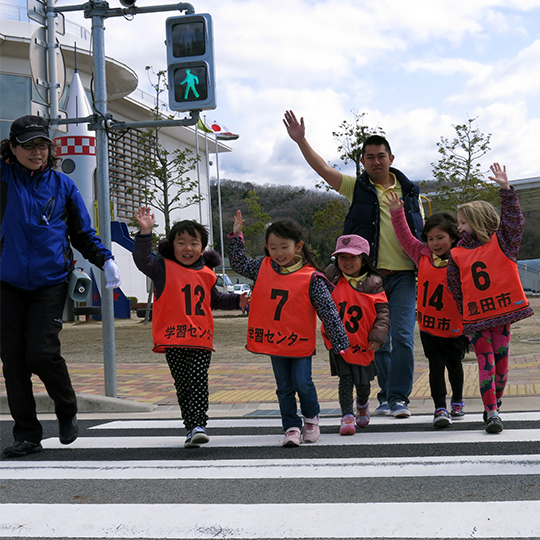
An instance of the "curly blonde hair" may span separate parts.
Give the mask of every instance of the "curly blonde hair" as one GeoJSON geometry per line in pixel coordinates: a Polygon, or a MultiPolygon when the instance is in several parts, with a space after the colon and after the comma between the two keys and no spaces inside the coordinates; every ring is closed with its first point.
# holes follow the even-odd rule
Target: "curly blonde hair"
{"type": "Polygon", "coordinates": [[[457,211],[469,224],[479,240],[484,243],[488,242],[499,227],[500,223],[500,218],[496,209],[489,203],[485,201],[473,201],[458,206],[457,211]]]}

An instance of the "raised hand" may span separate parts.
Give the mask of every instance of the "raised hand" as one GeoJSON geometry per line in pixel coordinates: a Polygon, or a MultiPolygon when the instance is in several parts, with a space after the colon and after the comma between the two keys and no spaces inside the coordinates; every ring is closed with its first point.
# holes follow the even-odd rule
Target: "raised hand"
{"type": "Polygon", "coordinates": [[[283,121],[286,128],[290,137],[297,143],[305,137],[305,127],[303,118],[301,118],[299,123],[293,111],[286,111],[283,121]]]}
{"type": "Polygon", "coordinates": [[[501,167],[498,163],[494,163],[490,168],[494,175],[495,176],[489,176],[488,178],[496,182],[503,189],[507,190],[510,188],[505,166],[501,167]]]}
{"type": "Polygon", "coordinates": [[[241,233],[243,229],[243,226],[245,222],[242,217],[242,214],[240,210],[236,210],[238,211],[234,217],[233,232],[234,235],[237,235],[241,233]]]}
{"type": "Polygon", "coordinates": [[[395,192],[390,192],[385,195],[385,199],[383,201],[384,204],[388,206],[392,210],[398,210],[403,207],[404,203],[403,202],[398,196],[395,192]]]}
{"type": "Polygon", "coordinates": [[[141,230],[141,234],[149,234],[152,232],[155,222],[155,217],[150,208],[148,207],[140,207],[134,215],[139,225],[141,230]]]}

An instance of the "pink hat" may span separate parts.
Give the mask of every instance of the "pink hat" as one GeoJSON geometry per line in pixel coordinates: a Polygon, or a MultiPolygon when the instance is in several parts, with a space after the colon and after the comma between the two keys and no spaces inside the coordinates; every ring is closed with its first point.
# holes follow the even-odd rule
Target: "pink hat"
{"type": "Polygon", "coordinates": [[[336,245],[336,249],[332,255],[336,255],[340,253],[346,253],[354,255],[360,255],[364,253],[369,256],[370,250],[369,242],[362,237],[357,235],[345,235],[338,238],[336,245]]]}

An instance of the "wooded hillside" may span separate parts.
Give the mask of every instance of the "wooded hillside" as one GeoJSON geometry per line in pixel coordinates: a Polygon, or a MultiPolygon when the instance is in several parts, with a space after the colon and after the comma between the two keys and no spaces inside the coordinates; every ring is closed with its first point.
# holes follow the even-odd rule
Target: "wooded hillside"
{"type": "MultiPolygon", "coordinates": [[[[337,238],[342,232],[344,219],[348,210],[348,201],[337,193],[313,190],[289,186],[259,185],[231,180],[221,180],[221,195],[224,231],[224,238],[232,229],[233,217],[238,209],[242,212],[245,222],[244,235],[246,239],[246,249],[249,256],[258,257],[264,254],[264,232],[266,224],[279,219],[287,217],[294,219],[307,231],[310,245],[317,255],[323,268],[328,262],[337,238]]],[[[519,258],[524,260],[540,258],[540,209],[525,213],[525,231],[519,258]]],[[[211,188],[214,240],[216,249],[220,250],[219,219],[217,185],[213,181],[211,188]]]]}

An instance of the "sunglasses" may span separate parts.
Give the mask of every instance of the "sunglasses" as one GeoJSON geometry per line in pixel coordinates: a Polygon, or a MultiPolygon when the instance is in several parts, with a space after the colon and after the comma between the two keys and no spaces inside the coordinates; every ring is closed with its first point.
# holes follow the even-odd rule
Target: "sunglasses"
{"type": "Polygon", "coordinates": [[[46,150],[50,148],[50,144],[46,142],[42,142],[40,143],[25,143],[20,145],[24,150],[28,151],[32,151],[36,149],[36,148],[40,150],[46,150]]]}

